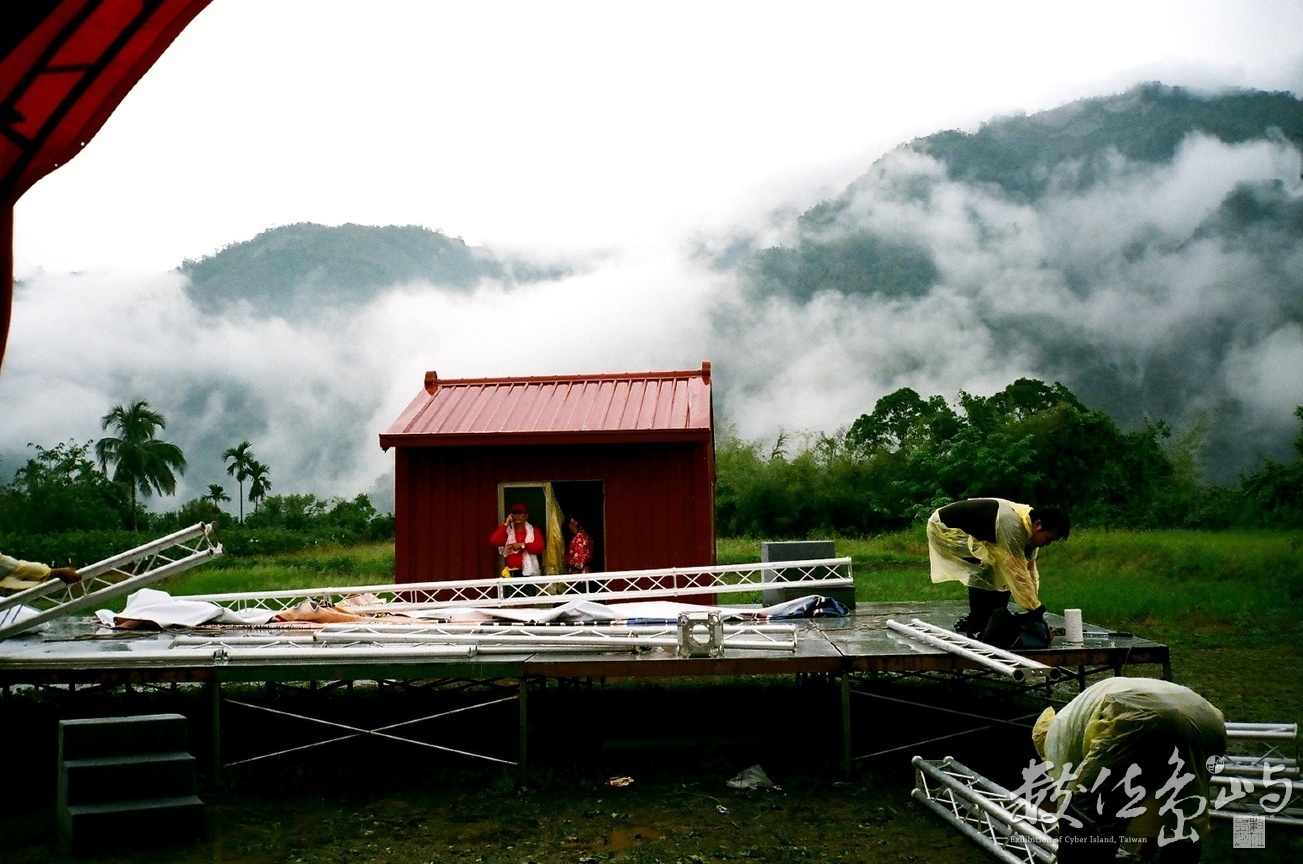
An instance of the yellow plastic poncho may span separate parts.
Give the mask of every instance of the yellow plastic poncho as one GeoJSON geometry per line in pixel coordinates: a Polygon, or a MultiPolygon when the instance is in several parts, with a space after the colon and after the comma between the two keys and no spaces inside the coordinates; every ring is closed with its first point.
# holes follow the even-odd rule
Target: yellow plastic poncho
{"type": "Polygon", "coordinates": [[[1002,499],[994,499],[999,503],[995,526],[996,543],[979,540],[961,529],[948,527],[942,523],[938,511],[934,511],[926,525],[932,582],[960,581],[969,587],[995,591],[1010,591],[1015,602],[1025,610],[1033,610],[1041,605],[1039,597],[1039,575],[1036,568],[1036,549],[1026,549],[1032,536],[1031,507],[1002,499]]]}
{"type": "MultiPolygon", "coordinates": [[[[1226,737],[1223,713],[1191,689],[1160,679],[1113,677],[1088,687],[1057,714],[1047,708],[1032,735],[1042,757],[1049,763],[1049,775],[1058,783],[1069,768],[1075,778],[1067,785],[1077,803],[1085,790],[1110,791],[1122,781],[1133,764],[1141,769],[1131,783],[1133,791],[1145,790],[1142,800],[1128,806],[1144,807],[1145,813],[1131,821],[1127,835],[1135,837],[1188,836],[1190,829],[1205,837],[1210,827],[1208,756],[1225,754],[1226,737]],[[1175,775],[1192,775],[1183,787],[1156,795],[1175,775]],[[1185,764],[1178,766],[1170,763],[1174,749],[1185,764]],[[1175,804],[1181,811],[1158,812],[1167,804],[1175,804]],[[1182,813],[1189,823],[1181,826],[1182,813]]],[[[1115,817],[1107,812],[1098,818],[1093,809],[1077,811],[1093,819],[1115,817]]]]}
{"type": "Polygon", "coordinates": [[[10,593],[24,590],[38,584],[48,577],[50,573],[50,568],[43,564],[34,562],[22,561],[0,553],[0,591],[10,593]]]}

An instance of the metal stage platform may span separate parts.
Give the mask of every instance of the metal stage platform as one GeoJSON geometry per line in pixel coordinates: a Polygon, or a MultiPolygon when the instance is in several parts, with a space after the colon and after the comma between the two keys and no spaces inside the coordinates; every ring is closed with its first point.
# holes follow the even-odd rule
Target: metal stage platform
{"type": "MultiPolygon", "coordinates": [[[[863,685],[883,677],[935,678],[950,682],[978,679],[1051,700],[1051,689],[1066,683],[1084,687],[1094,675],[1120,674],[1125,667],[1151,666],[1170,679],[1170,652],[1166,645],[1087,623],[1082,644],[1057,643],[1025,655],[1055,669],[1057,681],[1018,681],[969,658],[911,638],[889,627],[887,621],[918,621],[947,628],[966,610],[963,601],[935,603],[861,603],[846,617],[819,617],[757,625],[729,624],[707,644],[684,643],[670,627],[627,626],[623,639],[610,637],[618,628],[574,624],[532,628],[528,644],[513,644],[509,631],[527,629],[524,625],[492,625],[506,633],[501,640],[393,640],[394,625],[365,626],[282,624],[205,626],[179,630],[109,630],[92,618],[57,618],[45,630],[0,641],[0,685],[7,695],[22,687],[69,689],[146,685],[206,685],[210,694],[213,770],[335,741],[366,736],[400,741],[527,770],[531,730],[530,699],[549,683],[796,676],[835,682],[840,691],[840,734],[842,764],[848,770],[858,757],[852,750],[851,729],[857,694],[873,697],[863,685]],[[276,711],[228,696],[223,687],[242,682],[310,682],[317,687],[361,681],[420,683],[488,684],[463,712],[517,702],[518,752],[494,755],[475,751],[484,743],[460,738],[436,744],[420,740],[408,731],[428,716],[385,725],[327,721],[296,713],[295,718],[330,729],[328,740],[222,763],[222,715],[229,708],[276,711]],[[576,636],[575,644],[552,644],[576,636]]],[[[444,625],[397,625],[403,632],[448,630],[444,625]]],[[[1046,615],[1051,627],[1063,627],[1060,616],[1046,615]]],[[[838,730],[829,727],[826,741],[837,741],[838,730]]],[[[702,630],[710,624],[701,618],[691,624],[702,630]]]]}

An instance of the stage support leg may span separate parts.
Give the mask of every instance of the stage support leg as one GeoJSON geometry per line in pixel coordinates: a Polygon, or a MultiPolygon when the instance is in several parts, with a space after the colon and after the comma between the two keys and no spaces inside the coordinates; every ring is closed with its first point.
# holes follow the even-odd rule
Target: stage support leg
{"type": "Polygon", "coordinates": [[[208,688],[210,696],[211,740],[211,777],[214,787],[220,783],[221,775],[221,682],[215,678],[208,682],[208,688]]]}
{"type": "Polygon", "coordinates": [[[843,671],[839,676],[840,681],[841,701],[842,760],[842,769],[844,778],[849,779],[851,773],[852,757],[851,712],[851,700],[850,677],[849,673],[843,671]]]}
{"type": "Polygon", "coordinates": [[[526,783],[528,775],[527,741],[527,705],[528,683],[527,677],[522,676],[519,681],[519,727],[518,782],[523,785],[526,783]]]}

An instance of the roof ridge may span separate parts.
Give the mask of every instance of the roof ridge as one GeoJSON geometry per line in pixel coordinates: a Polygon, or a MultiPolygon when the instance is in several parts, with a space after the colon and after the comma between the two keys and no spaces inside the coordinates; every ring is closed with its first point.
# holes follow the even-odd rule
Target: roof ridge
{"type": "Polygon", "coordinates": [[[427,378],[426,385],[433,384],[439,387],[472,385],[477,386],[493,384],[566,383],[576,383],[590,381],[610,381],[652,379],[682,379],[700,377],[710,380],[710,365],[707,360],[699,369],[660,371],[597,373],[566,374],[531,376],[496,376],[473,378],[446,379],[442,378],[427,378]]]}

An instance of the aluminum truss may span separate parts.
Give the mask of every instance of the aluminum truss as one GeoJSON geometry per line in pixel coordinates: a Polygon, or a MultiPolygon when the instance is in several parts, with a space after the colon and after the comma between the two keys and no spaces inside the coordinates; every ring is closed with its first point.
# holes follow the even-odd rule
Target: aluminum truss
{"type": "Polygon", "coordinates": [[[1303,780],[1300,774],[1297,723],[1260,723],[1226,722],[1228,750],[1238,752],[1229,752],[1210,781],[1216,793],[1210,805],[1213,817],[1232,819],[1238,816],[1257,816],[1269,823],[1303,827],[1303,780]]]}
{"type": "Polygon", "coordinates": [[[993,782],[948,756],[942,760],[925,760],[917,756],[913,758],[916,785],[910,796],[932,811],[991,854],[1010,864],[1048,864],[1054,860],[1058,844],[1055,814],[1039,808],[1030,801],[993,782]]]}
{"type": "MultiPolygon", "coordinates": [[[[275,658],[284,649],[295,648],[319,651],[326,646],[348,650],[350,654],[371,648],[386,647],[415,650],[420,646],[448,646],[450,654],[459,653],[469,657],[494,654],[627,652],[669,647],[687,656],[701,656],[685,646],[684,623],[664,625],[527,625],[493,624],[484,625],[430,624],[323,625],[311,632],[187,634],[175,637],[171,643],[178,649],[226,649],[228,659],[275,658]]],[[[775,650],[789,652],[796,651],[798,628],[787,624],[720,626],[706,646],[732,650],[775,650]]]]}
{"type": "Polygon", "coordinates": [[[333,606],[347,599],[374,594],[374,602],[363,606],[351,601],[348,610],[362,614],[400,614],[463,607],[496,608],[519,606],[559,605],[575,601],[649,600],[706,594],[727,594],[799,587],[815,595],[829,589],[854,587],[850,557],[778,563],[621,571],[599,573],[342,587],[188,596],[184,599],[214,603],[234,610],[259,609],[280,613],[308,600],[333,606]]]}
{"type": "Polygon", "coordinates": [[[215,540],[215,525],[200,523],[191,527],[79,569],[81,581],[70,585],[57,580],[48,580],[24,591],[0,599],[0,640],[24,632],[57,616],[85,609],[189,569],[222,554],[222,546],[215,540]],[[24,616],[18,614],[21,607],[35,610],[35,614],[24,616]]]}
{"type": "Polygon", "coordinates": [[[994,647],[982,642],[915,618],[905,625],[890,619],[886,622],[888,627],[912,640],[946,651],[969,660],[981,666],[998,672],[1020,683],[1039,684],[1049,681],[1057,681],[1061,675],[1060,670],[1021,655],[994,647]]]}

